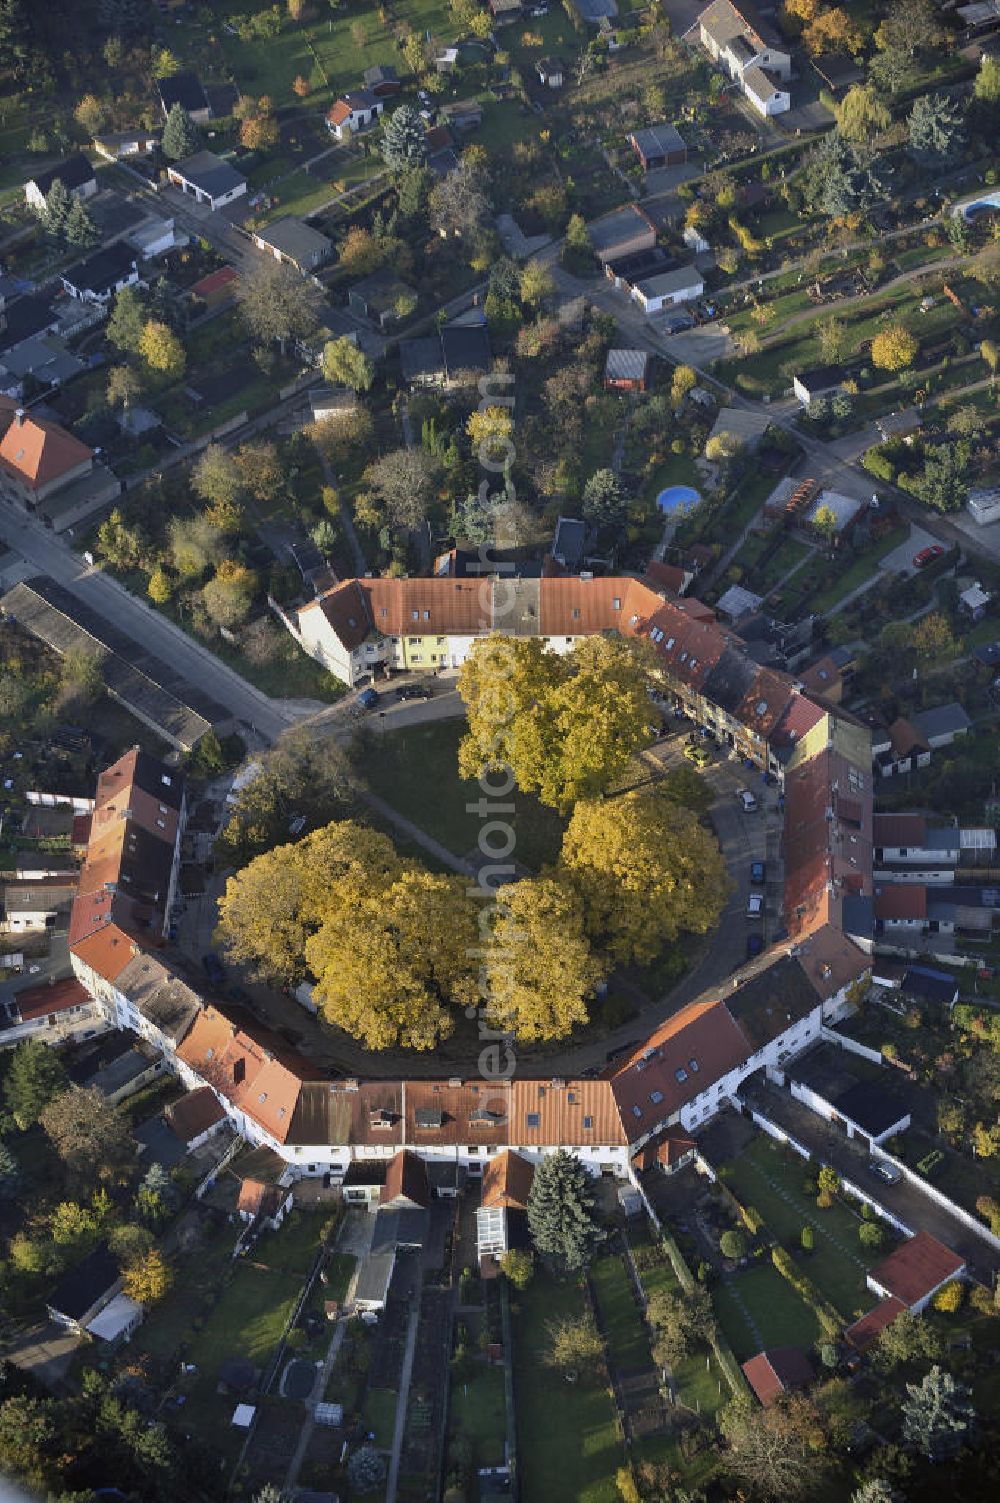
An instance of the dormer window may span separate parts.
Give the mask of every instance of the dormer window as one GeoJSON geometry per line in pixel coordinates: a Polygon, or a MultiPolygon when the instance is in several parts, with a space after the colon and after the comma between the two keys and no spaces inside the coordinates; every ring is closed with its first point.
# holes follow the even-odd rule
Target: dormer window
{"type": "Polygon", "coordinates": [[[678,1068],[675,1072],[675,1077],[678,1083],[683,1083],[688,1079],[687,1071],[683,1068],[678,1068]]]}

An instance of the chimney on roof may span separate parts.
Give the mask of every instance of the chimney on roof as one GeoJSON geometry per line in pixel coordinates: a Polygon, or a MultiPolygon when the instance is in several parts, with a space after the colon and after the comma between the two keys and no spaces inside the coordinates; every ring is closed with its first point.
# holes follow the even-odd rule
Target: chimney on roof
{"type": "Polygon", "coordinates": [[[26,415],[24,408],[17,408],[15,414],[15,421],[18,427],[23,426],[26,415]]]}

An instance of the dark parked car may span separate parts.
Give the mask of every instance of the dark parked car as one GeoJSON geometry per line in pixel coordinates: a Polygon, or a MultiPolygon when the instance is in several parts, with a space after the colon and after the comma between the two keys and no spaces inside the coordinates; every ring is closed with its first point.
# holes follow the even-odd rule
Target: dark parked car
{"type": "Polygon", "coordinates": [[[202,966],[209,980],[214,983],[219,984],[225,981],[226,975],[225,968],[217,955],[210,952],[202,956],[202,966]]]}
{"type": "Polygon", "coordinates": [[[609,1062],[633,1050],[638,1047],[639,1040],[632,1040],[617,1047],[607,1052],[606,1058],[609,1062]]]}
{"type": "Polygon", "coordinates": [[[766,878],[766,866],[764,862],[760,861],[755,861],[751,863],[750,872],[750,880],[752,885],[764,885],[766,878]]]}
{"type": "Polygon", "coordinates": [[[397,689],[398,700],[426,700],[433,697],[433,689],[426,685],[403,685],[397,689]]]}
{"type": "Polygon", "coordinates": [[[764,948],[764,941],[762,936],[758,933],[752,933],[747,936],[746,951],[748,958],[753,958],[761,954],[764,948]]]}

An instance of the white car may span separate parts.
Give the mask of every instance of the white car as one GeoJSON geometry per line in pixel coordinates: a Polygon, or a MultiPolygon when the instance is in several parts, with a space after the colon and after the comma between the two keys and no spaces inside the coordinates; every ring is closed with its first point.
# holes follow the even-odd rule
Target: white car
{"type": "Polygon", "coordinates": [[[758,804],[754,795],[747,790],[741,790],[739,795],[742,811],[745,813],[755,812],[758,808],[758,804]]]}
{"type": "Polygon", "coordinates": [[[763,917],[765,903],[763,895],[756,893],[752,893],[748,898],[746,910],[746,917],[753,919],[759,919],[763,917]]]}

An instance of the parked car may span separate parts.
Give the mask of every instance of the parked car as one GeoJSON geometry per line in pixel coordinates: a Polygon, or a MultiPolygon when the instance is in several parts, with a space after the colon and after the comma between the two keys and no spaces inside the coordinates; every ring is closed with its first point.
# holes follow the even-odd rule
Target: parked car
{"type": "Polygon", "coordinates": [[[750,880],[752,885],[764,886],[766,879],[766,864],[762,861],[755,861],[751,863],[750,872],[750,880]]]}
{"type": "Polygon", "coordinates": [[[915,554],[912,561],[915,568],[922,569],[944,555],[945,549],[939,545],[932,545],[922,549],[915,554]]]}
{"type": "Polygon", "coordinates": [[[667,317],[664,321],[663,326],[664,332],[669,335],[687,331],[695,327],[694,320],[688,313],[677,313],[667,317]]]}
{"type": "Polygon", "coordinates": [[[755,795],[745,789],[740,791],[739,795],[742,811],[745,813],[754,812],[759,808],[755,795]]]}
{"type": "Polygon", "coordinates": [[[764,898],[760,893],[753,893],[748,896],[746,911],[746,916],[751,919],[759,919],[763,918],[765,905],[764,898]]]}
{"type": "Polygon", "coordinates": [[[405,685],[398,687],[397,696],[399,700],[425,700],[433,697],[433,689],[426,685],[405,685]]]}
{"type": "Polygon", "coordinates": [[[608,1051],[606,1055],[606,1060],[610,1062],[624,1054],[628,1053],[638,1047],[639,1040],[632,1040],[616,1047],[608,1051]]]}
{"type": "Polygon", "coordinates": [[[764,946],[763,936],[759,933],[755,933],[748,934],[746,944],[746,950],[747,958],[754,958],[762,953],[764,946]]]}
{"type": "Polygon", "coordinates": [[[695,765],[702,768],[712,760],[709,752],[705,746],[696,744],[689,744],[684,747],[684,756],[695,765]]]}
{"type": "Polygon", "coordinates": [[[226,975],[225,968],[218,956],[210,952],[202,956],[202,966],[209,980],[214,983],[219,984],[225,981],[226,975]]]}
{"type": "Polygon", "coordinates": [[[870,1164],[871,1172],[885,1183],[891,1185],[899,1183],[902,1178],[902,1172],[893,1165],[884,1161],[874,1161],[870,1164]]]}

